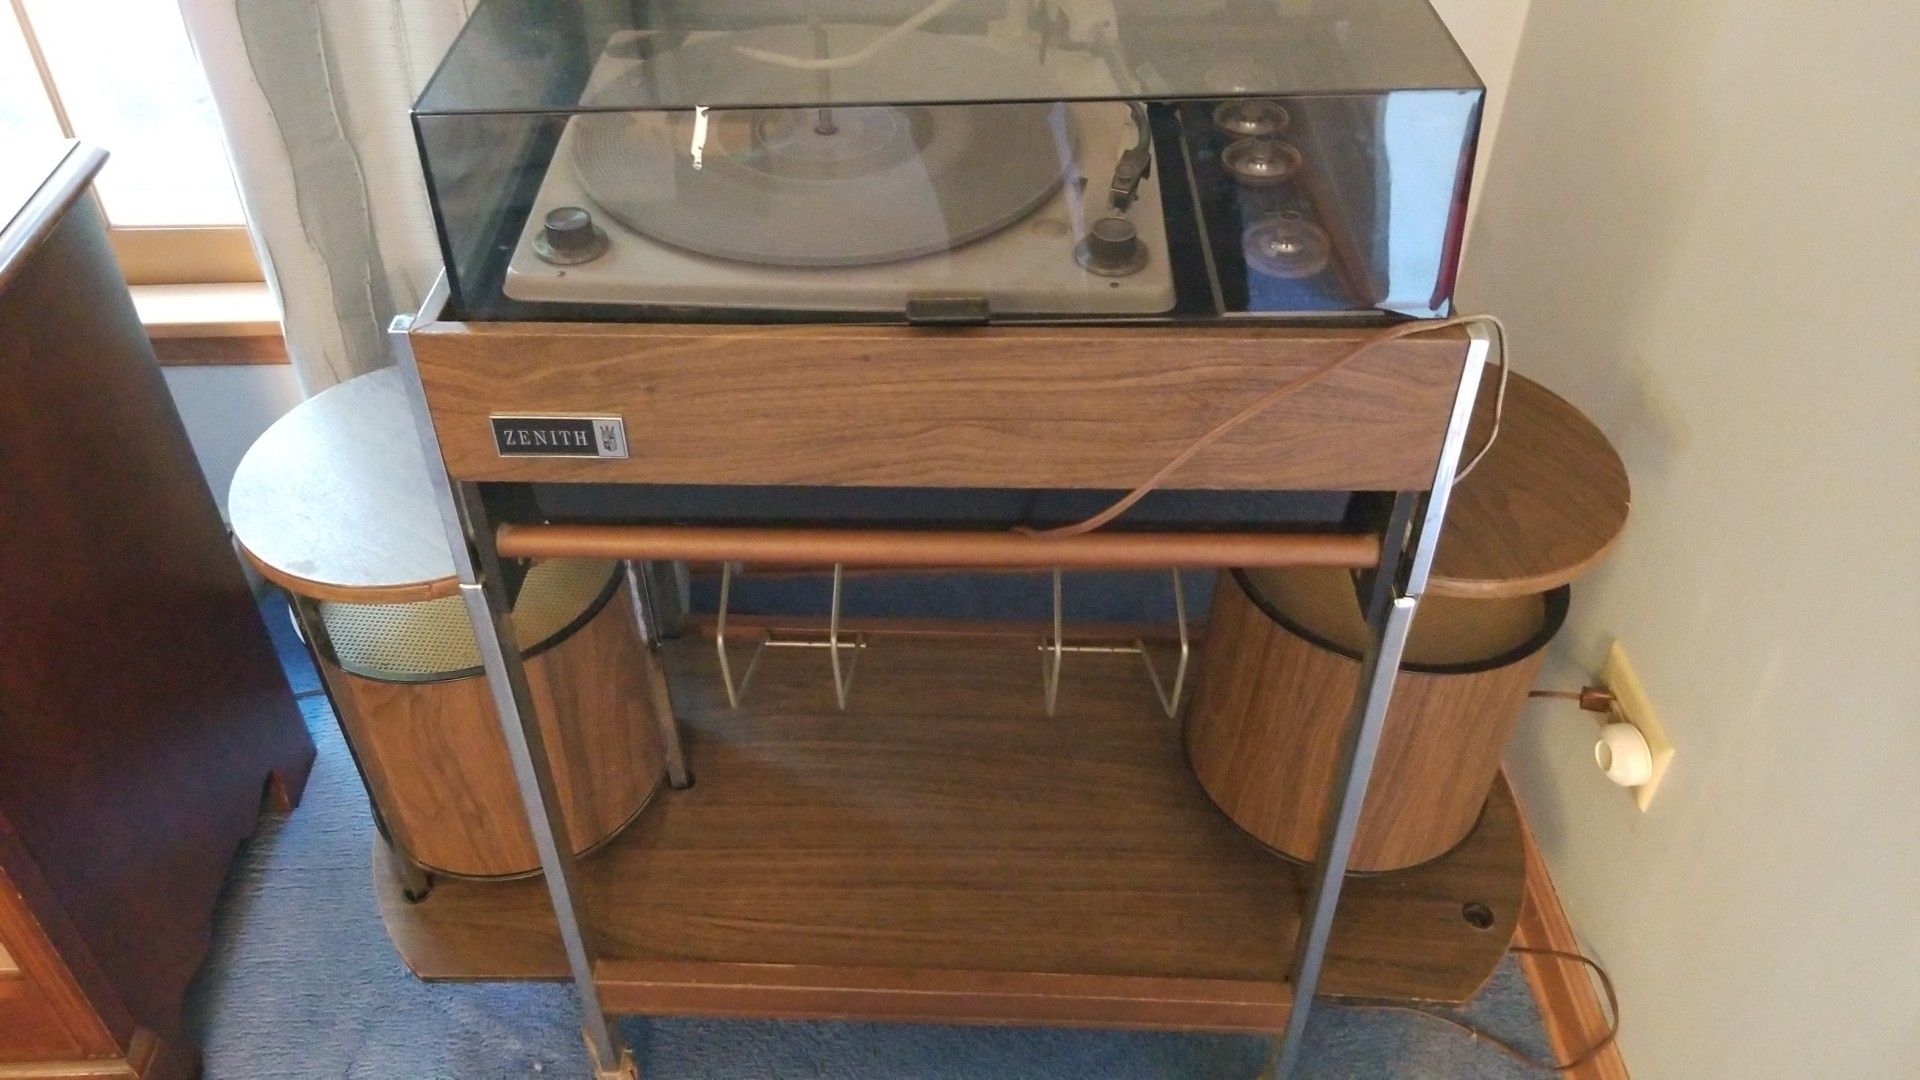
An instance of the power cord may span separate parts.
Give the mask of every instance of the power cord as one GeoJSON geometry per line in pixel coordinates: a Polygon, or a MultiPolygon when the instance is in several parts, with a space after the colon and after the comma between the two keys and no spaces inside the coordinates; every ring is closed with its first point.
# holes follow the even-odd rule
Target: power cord
{"type": "Polygon", "coordinates": [[[1560,961],[1577,963],[1592,971],[1599,981],[1606,1000],[1606,1010],[1609,1020],[1607,1031],[1588,1047],[1563,1062],[1534,1056],[1510,1042],[1460,1018],[1439,1010],[1420,1006],[1364,1003],[1347,1007],[1369,1010],[1408,1012],[1444,1023],[1465,1032],[1477,1042],[1482,1042],[1524,1064],[1537,1068],[1565,1073],[1587,1064],[1617,1041],[1621,1020],[1616,990],[1608,973],[1598,962],[1580,953],[1547,948],[1515,946],[1509,950],[1515,954],[1541,956],[1560,961]]]}
{"type": "Polygon", "coordinates": [[[1465,478],[1487,455],[1499,433],[1510,371],[1505,325],[1495,316],[1480,314],[1404,323],[1373,334],[1330,362],[1269,391],[1226,420],[1199,436],[1155,473],[1100,512],[1077,523],[1043,530],[1019,526],[1013,531],[1033,537],[1062,538],[1086,534],[1107,525],[1126,512],[1206,448],[1280,402],[1329,377],[1371,351],[1392,342],[1461,326],[1476,325],[1493,327],[1500,377],[1495,396],[1494,413],[1488,439],[1456,473],[1456,482],[1465,478]]]}
{"type": "Polygon", "coordinates": [[[1602,687],[1589,685],[1577,690],[1551,689],[1536,689],[1529,692],[1529,698],[1539,698],[1575,701],[1581,710],[1590,712],[1605,713],[1611,710],[1616,701],[1615,695],[1602,687]]]}

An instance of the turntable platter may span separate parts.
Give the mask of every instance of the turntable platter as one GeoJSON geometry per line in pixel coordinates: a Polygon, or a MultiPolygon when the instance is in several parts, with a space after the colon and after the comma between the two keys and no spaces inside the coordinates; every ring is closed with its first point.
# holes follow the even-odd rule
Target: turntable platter
{"type": "MultiPolygon", "coordinates": [[[[774,266],[853,266],[888,262],[942,251],[1001,230],[1049,199],[1074,156],[1064,110],[1058,105],[1022,103],[978,106],[901,105],[711,110],[695,163],[695,117],[685,113],[596,112],[580,115],[571,163],[585,192],[620,223],[668,244],[721,258],[774,266]]],[[[821,80],[830,80],[834,101],[864,101],[863,86],[897,80],[898,72],[962,64],[974,69],[1021,66],[1021,60],[986,46],[918,32],[898,35],[863,63],[829,72],[803,72],[744,55],[742,47],[786,55],[812,55],[814,36],[803,27],[775,27],[700,39],[648,60],[636,60],[588,94],[585,104],[621,100],[626,80],[668,77],[677,65],[721,65],[740,72],[743,100],[814,100],[821,80]]],[[[853,54],[881,32],[875,27],[829,26],[829,55],[853,54]]],[[[1037,72],[1002,75],[1007,85],[1032,84],[1037,72]]]]}

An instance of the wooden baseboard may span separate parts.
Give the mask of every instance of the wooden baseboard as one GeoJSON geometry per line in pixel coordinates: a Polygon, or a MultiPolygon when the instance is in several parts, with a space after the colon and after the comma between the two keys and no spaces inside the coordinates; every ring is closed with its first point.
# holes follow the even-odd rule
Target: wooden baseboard
{"type": "MultiPolygon", "coordinates": [[[[1607,1019],[1600,995],[1585,967],[1548,957],[1520,954],[1517,959],[1539,1008],[1552,1052],[1562,1062],[1585,1050],[1606,1030],[1607,1019]]],[[[1513,945],[1576,952],[1581,949],[1550,879],[1547,867],[1522,813],[1521,828],[1526,864],[1525,898],[1513,945]]],[[[1616,1042],[1582,1065],[1563,1074],[1572,1080],[1628,1080],[1628,1072],[1616,1042]]]]}

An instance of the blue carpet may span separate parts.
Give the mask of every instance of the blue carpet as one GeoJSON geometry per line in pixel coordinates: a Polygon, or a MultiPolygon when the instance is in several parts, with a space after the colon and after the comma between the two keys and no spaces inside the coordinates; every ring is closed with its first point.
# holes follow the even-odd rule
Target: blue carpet
{"type": "MultiPolygon", "coordinates": [[[[302,805],[294,814],[267,818],[232,866],[209,958],[189,996],[189,1023],[204,1055],[207,1080],[250,1080],[577,1077],[585,1072],[578,1011],[568,987],[546,984],[424,984],[408,974],[384,933],[372,893],[368,804],[324,696],[278,602],[269,604],[268,617],[320,753],[302,805]]],[[[1233,1036],[889,1025],[656,1019],[625,1021],[625,1030],[651,1080],[746,1080],[750,1078],[861,1080],[1170,1080],[1174,1078],[1251,1078],[1261,1065],[1266,1040],[1233,1036]]],[[[1301,1077],[1382,1080],[1533,1080],[1554,1074],[1526,1068],[1442,1023],[1404,1013],[1321,1006],[1314,1012],[1301,1077]]],[[[1511,959],[1464,1015],[1539,1055],[1547,1052],[1538,1012],[1511,959]]]]}

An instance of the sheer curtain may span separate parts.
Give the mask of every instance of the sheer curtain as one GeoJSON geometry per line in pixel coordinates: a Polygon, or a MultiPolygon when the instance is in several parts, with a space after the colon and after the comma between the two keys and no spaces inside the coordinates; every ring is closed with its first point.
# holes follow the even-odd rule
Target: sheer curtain
{"type": "Polygon", "coordinates": [[[477,0],[178,0],[225,126],[237,179],[269,284],[282,304],[290,354],[306,394],[388,363],[383,330],[394,314],[413,310],[439,270],[439,254],[408,118],[409,107],[477,0]]]}

